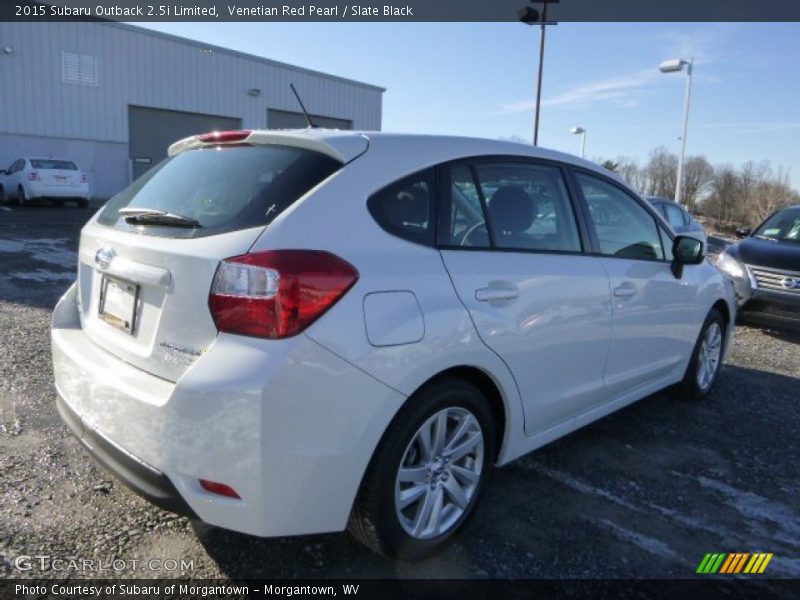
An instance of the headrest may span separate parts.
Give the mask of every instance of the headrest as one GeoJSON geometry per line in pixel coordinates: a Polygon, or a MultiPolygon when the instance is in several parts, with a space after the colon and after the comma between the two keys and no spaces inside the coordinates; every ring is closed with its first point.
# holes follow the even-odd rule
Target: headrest
{"type": "Polygon", "coordinates": [[[538,203],[524,190],[516,186],[505,186],[498,189],[491,198],[488,204],[493,226],[496,231],[512,232],[516,233],[528,230],[531,226],[535,217],[538,213],[538,203]]]}

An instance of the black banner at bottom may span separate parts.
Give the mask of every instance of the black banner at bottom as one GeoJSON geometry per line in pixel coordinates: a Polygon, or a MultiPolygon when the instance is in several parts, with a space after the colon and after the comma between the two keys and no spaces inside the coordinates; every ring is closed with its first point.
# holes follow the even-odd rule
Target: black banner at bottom
{"type": "Polygon", "coordinates": [[[75,580],[6,580],[0,583],[0,600],[30,600],[34,599],[71,600],[94,598],[102,600],[187,599],[227,600],[246,598],[316,598],[327,597],[389,600],[402,598],[480,600],[547,598],[638,599],[682,599],[724,598],[730,600],[742,598],[800,598],[800,580],[748,578],[744,579],[700,578],[687,580],[292,580],[132,580],[121,579],[75,580]]]}

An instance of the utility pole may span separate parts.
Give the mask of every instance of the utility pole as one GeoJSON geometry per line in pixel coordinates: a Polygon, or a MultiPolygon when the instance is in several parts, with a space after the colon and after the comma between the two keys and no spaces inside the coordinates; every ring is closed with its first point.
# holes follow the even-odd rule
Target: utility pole
{"type": "Polygon", "coordinates": [[[543,75],[543,68],[546,34],[546,26],[551,25],[556,25],[556,22],[549,22],[546,20],[548,4],[555,4],[561,0],[531,0],[531,3],[538,4],[542,4],[541,18],[538,10],[528,7],[523,7],[519,12],[519,19],[523,24],[532,25],[536,23],[540,23],[540,35],[539,58],[536,96],[533,139],[533,145],[538,146],[538,137],[540,118],[541,95],[543,75]]]}

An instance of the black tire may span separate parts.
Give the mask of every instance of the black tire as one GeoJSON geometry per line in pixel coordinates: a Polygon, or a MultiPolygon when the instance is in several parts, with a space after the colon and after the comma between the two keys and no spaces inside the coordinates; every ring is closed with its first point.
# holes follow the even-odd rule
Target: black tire
{"type": "Polygon", "coordinates": [[[79,199],[77,202],[77,206],[81,208],[88,208],[89,204],[89,200],[87,199],[79,199]]]}
{"type": "MultiPolygon", "coordinates": [[[[474,510],[488,482],[496,455],[497,436],[489,402],[478,388],[466,381],[454,378],[443,378],[425,386],[409,399],[392,421],[377,448],[365,474],[348,523],[348,530],[355,538],[372,550],[388,558],[412,561],[424,559],[442,550],[463,530],[474,510]],[[395,488],[398,471],[418,431],[429,418],[446,408],[465,409],[472,414],[480,427],[484,445],[479,479],[461,515],[442,534],[426,539],[420,539],[407,533],[400,521],[395,505],[395,488]]],[[[448,494],[443,488],[441,492],[447,498],[448,494]]],[[[441,487],[446,488],[448,484],[440,482],[441,487]]]]}
{"type": "Polygon", "coordinates": [[[4,188],[3,186],[0,186],[0,205],[4,204],[6,201],[5,195],[4,188]]]}
{"type": "Polygon", "coordinates": [[[681,399],[700,400],[706,397],[713,388],[715,384],[722,366],[722,358],[727,338],[728,327],[725,319],[718,309],[712,308],[707,316],[699,334],[688,366],[682,381],[673,388],[673,395],[681,399]],[[709,383],[702,387],[698,381],[698,372],[700,368],[700,357],[706,333],[716,324],[721,329],[720,351],[720,357],[709,383]]]}

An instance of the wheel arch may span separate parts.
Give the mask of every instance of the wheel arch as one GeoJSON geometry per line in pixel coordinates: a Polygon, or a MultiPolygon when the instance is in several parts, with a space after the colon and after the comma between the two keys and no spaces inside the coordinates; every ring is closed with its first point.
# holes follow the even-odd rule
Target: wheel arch
{"type": "Polygon", "coordinates": [[[725,320],[726,327],[731,325],[731,313],[730,308],[724,300],[720,298],[712,305],[711,309],[717,309],[722,315],[725,320]]]}
{"type": "Polygon", "coordinates": [[[497,443],[495,461],[501,456],[501,452],[508,438],[508,408],[500,387],[499,383],[495,380],[484,370],[470,365],[459,365],[441,371],[424,382],[413,392],[409,399],[420,390],[434,382],[449,378],[453,378],[469,382],[481,391],[487,400],[492,414],[497,443]]]}

